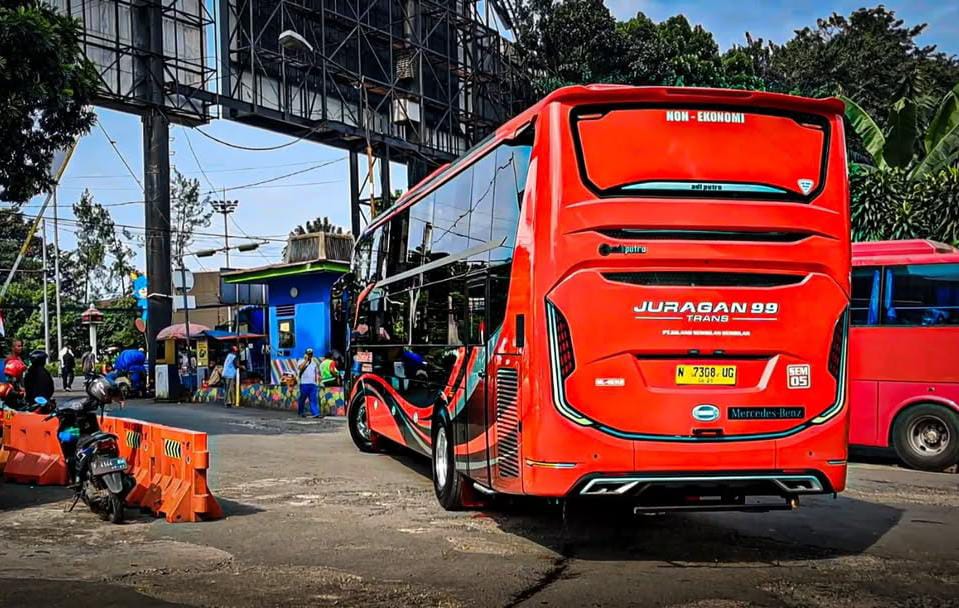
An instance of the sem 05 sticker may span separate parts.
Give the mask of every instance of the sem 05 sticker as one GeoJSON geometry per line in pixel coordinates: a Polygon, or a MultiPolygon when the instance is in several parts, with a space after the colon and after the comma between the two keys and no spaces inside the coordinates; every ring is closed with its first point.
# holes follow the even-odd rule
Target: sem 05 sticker
{"type": "Polygon", "coordinates": [[[795,364],[793,365],[788,365],[786,369],[787,373],[787,387],[790,389],[807,389],[811,387],[810,364],[795,364]]]}
{"type": "Polygon", "coordinates": [[[625,378],[595,378],[594,382],[595,386],[600,387],[621,387],[625,385],[625,378]]]}

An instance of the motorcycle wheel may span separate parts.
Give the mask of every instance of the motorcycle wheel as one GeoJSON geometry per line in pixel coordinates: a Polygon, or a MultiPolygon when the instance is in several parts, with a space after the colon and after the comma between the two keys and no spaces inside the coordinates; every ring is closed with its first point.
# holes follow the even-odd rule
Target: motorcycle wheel
{"type": "Polygon", "coordinates": [[[114,524],[121,524],[124,520],[124,504],[122,499],[118,496],[114,494],[110,494],[106,504],[106,509],[103,515],[104,519],[109,521],[114,524]]]}

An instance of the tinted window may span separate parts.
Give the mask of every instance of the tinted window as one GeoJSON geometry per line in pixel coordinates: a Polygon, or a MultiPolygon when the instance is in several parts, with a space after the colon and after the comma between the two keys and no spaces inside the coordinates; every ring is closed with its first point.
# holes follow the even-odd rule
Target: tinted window
{"type": "Polygon", "coordinates": [[[753,112],[722,111],[709,108],[623,108],[600,113],[585,108],[574,122],[584,177],[595,189],[604,193],[642,196],[661,195],[719,197],[726,196],[801,199],[818,190],[823,178],[827,126],[819,118],[783,116],[753,112]],[[729,162],[748,152],[749,162],[729,162]]]}
{"type": "Polygon", "coordinates": [[[367,278],[368,283],[373,283],[381,280],[384,276],[386,256],[386,250],[388,243],[388,239],[386,236],[390,224],[385,224],[375,230],[372,236],[370,272],[367,278]]]}
{"type": "MultiPolygon", "coordinates": [[[[494,202],[495,182],[497,178],[496,171],[496,153],[489,153],[478,161],[474,167],[469,230],[469,247],[475,247],[485,245],[489,242],[492,236],[492,228],[491,224],[494,202]]],[[[472,266],[477,267],[477,264],[483,267],[489,262],[489,250],[471,257],[472,266]]]]}
{"type": "Polygon", "coordinates": [[[499,245],[493,250],[491,259],[494,264],[511,261],[517,232],[521,199],[525,186],[529,165],[530,146],[501,146],[496,153],[496,173],[495,196],[492,219],[492,240],[499,245]]]}
{"type": "Polygon", "coordinates": [[[407,245],[407,264],[410,268],[421,265],[429,261],[430,244],[432,236],[433,206],[434,194],[429,194],[410,208],[407,245]]]}
{"type": "Polygon", "coordinates": [[[470,214],[472,178],[473,170],[469,168],[435,191],[433,221],[432,254],[435,258],[458,254],[468,247],[469,216],[470,214]]]}
{"type": "Polygon", "coordinates": [[[959,325],[959,264],[933,264],[890,267],[885,270],[885,288],[883,296],[883,323],[893,325],[959,325]]]}
{"type": "Polygon", "coordinates": [[[291,349],[295,347],[295,338],[294,319],[278,319],[278,347],[282,349],[291,349]]]}
{"type": "Polygon", "coordinates": [[[353,272],[358,282],[364,283],[370,275],[370,264],[373,239],[368,235],[359,242],[354,253],[353,266],[353,272]]]}
{"type": "Polygon", "coordinates": [[[880,268],[857,268],[853,270],[852,283],[851,324],[856,325],[874,325],[879,323],[879,306],[880,300],[879,296],[880,288],[881,272],[880,268]]]}

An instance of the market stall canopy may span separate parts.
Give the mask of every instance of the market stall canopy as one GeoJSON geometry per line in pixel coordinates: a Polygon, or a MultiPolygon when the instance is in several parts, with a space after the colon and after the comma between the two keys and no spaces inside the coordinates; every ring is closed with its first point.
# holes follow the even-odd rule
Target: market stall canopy
{"type": "Polygon", "coordinates": [[[234,333],[223,330],[208,330],[204,332],[204,336],[212,339],[224,341],[245,340],[251,340],[260,339],[266,337],[262,334],[248,333],[234,333]]]}
{"type": "MultiPolygon", "coordinates": [[[[160,330],[157,336],[157,340],[178,339],[186,339],[187,335],[186,324],[185,323],[174,324],[160,330]]],[[[205,332],[210,331],[210,328],[201,324],[189,323],[189,334],[191,339],[198,337],[205,332]]]]}

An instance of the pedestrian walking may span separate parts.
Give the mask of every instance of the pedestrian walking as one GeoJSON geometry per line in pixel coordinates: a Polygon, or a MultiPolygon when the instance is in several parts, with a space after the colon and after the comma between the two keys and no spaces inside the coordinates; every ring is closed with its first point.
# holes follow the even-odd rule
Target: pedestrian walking
{"type": "Polygon", "coordinates": [[[75,356],[69,345],[66,345],[60,353],[60,373],[63,387],[65,391],[71,391],[73,382],[75,378],[75,356]]]}
{"type": "Polygon", "coordinates": [[[226,394],[225,407],[232,407],[236,405],[236,382],[238,371],[237,346],[232,346],[224,362],[223,369],[223,377],[225,381],[226,394]]]}
{"type": "Polygon", "coordinates": [[[307,348],[304,359],[300,361],[298,365],[300,392],[298,400],[298,415],[305,418],[305,404],[307,400],[309,401],[311,414],[313,418],[322,418],[319,408],[318,402],[317,385],[319,381],[319,365],[314,357],[312,348],[307,348]]]}
{"type": "Polygon", "coordinates": [[[95,376],[96,356],[89,348],[82,356],[81,361],[82,371],[84,375],[85,381],[89,381],[95,376]]]}

